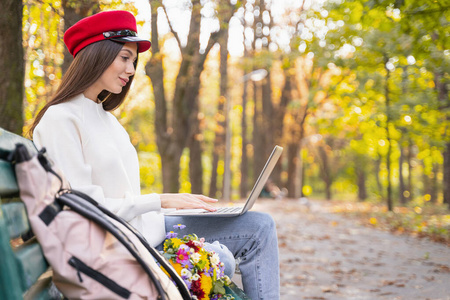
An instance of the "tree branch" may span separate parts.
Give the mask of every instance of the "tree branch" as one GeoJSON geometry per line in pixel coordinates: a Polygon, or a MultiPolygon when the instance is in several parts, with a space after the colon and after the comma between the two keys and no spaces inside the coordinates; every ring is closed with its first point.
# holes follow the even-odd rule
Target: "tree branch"
{"type": "Polygon", "coordinates": [[[178,35],[178,34],[173,28],[170,20],[169,19],[168,14],[166,8],[164,4],[162,4],[162,7],[164,11],[167,21],[168,22],[171,33],[173,34],[179,46],[181,52],[182,48],[181,42],[178,35]]]}

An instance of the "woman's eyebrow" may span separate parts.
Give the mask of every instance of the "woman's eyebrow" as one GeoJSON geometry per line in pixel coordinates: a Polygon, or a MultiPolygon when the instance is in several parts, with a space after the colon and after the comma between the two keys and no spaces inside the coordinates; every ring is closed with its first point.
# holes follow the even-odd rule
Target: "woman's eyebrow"
{"type": "Polygon", "coordinates": [[[136,58],[136,56],[131,50],[127,49],[122,49],[122,51],[125,51],[129,53],[130,55],[131,56],[135,58],[136,58]]]}

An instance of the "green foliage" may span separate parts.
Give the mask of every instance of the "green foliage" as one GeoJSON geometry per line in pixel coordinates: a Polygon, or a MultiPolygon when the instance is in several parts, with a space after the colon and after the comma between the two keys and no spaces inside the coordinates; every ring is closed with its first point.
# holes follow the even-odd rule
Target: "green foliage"
{"type": "MultiPolygon", "coordinates": [[[[293,85],[292,100],[287,104],[282,143],[296,141],[302,131],[304,158],[304,184],[313,190],[311,196],[323,196],[325,185],[321,177],[322,159],[318,154],[318,147],[322,147],[332,163],[330,169],[333,191],[342,196],[356,198],[357,180],[364,173],[369,197],[373,199],[381,199],[389,179],[394,184],[393,195],[399,195],[400,169],[405,180],[410,175],[413,185],[408,192],[417,200],[430,193],[425,180],[437,180],[436,194],[440,196],[443,185],[443,149],[450,140],[450,98],[448,94],[450,82],[450,43],[448,27],[450,19],[450,0],[431,1],[423,0],[342,0],[326,2],[325,6],[293,11],[273,26],[278,32],[283,31],[290,38],[287,48],[255,50],[251,59],[230,59],[229,97],[233,100],[230,114],[232,133],[232,187],[236,192],[240,183],[239,167],[242,136],[240,121],[242,115],[240,74],[244,74],[255,68],[271,68],[274,104],[278,105],[285,73],[292,75],[293,85]],[[388,133],[390,137],[392,173],[389,178],[387,173],[388,133]],[[410,161],[399,162],[400,155],[410,151],[410,161]],[[307,117],[302,129],[299,125],[305,112],[307,117]],[[311,136],[321,136],[320,140],[312,141],[311,136]],[[386,107],[387,96],[391,103],[386,107]]],[[[25,91],[26,95],[25,118],[28,123],[54,92],[60,80],[64,46],[62,42],[63,28],[61,2],[44,0],[24,3],[23,31],[26,62],[25,91]]],[[[129,99],[116,113],[128,132],[139,153],[143,192],[162,192],[161,162],[156,145],[154,129],[155,109],[149,81],[142,68],[150,53],[140,56],[140,64],[129,99]]],[[[200,105],[205,190],[209,186],[214,138],[220,116],[216,115],[220,81],[217,51],[211,51],[201,78],[200,105]]],[[[163,79],[168,95],[173,94],[179,61],[164,52],[164,66],[167,76],[163,79]]],[[[189,154],[186,150],[181,161],[180,183],[182,191],[189,192],[189,154]]],[[[119,1],[101,1],[101,9],[127,9],[137,13],[132,4],[119,1]]],[[[247,113],[250,120],[254,110],[253,91],[249,90],[247,113]]],[[[224,161],[219,161],[218,182],[222,179],[224,161]]],[[[171,37],[169,33],[163,37],[167,46],[171,37]]],[[[254,152],[253,145],[249,145],[249,156],[254,152]]],[[[284,181],[287,177],[285,170],[282,174],[284,181]]],[[[248,133],[253,129],[250,121],[248,133]]]]}
{"type": "MultiPolygon", "coordinates": [[[[380,1],[349,0],[336,3],[330,2],[324,7],[326,14],[315,14],[314,18],[323,20],[327,27],[325,39],[316,32],[308,39],[297,42],[298,45],[307,44],[301,48],[314,52],[314,63],[319,67],[324,67],[327,63],[315,57],[328,58],[328,64],[333,63],[341,71],[334,73],[332,81],[337,85],[320,86],[328,93],[327,107],[318,107],[319,112],[308,119],[315,131],[324,136],[334,136],[348,141],[343,148],[348,158],[342,158],[342,148],[331,147],[333,156],[345,160],[347,167],[335,165],[343,172],[338,172],[334,188],[337,192],[348,176],[355,176],[351,156],[368,156],[366,162],[376,161],[380,156],[386,157],[388,148],[387,129],[391,139],[391,163],[394,170],[389,180],[398,185],[399,167],[400,147],[406,147],[409,143],[413,143],[413,150],[417,154],[410,163],[416,166],[415,173],[412,178],[416,181],[421,181],[417,165],[422,164],[424,174],[432,174],[436,164],[441,165],[443,161],[442,151],[448,140],[447,130],[450,113],[449,106],[450,100],[448,92],[439,98],[436,87],[437,73],[441,84],[450,84],[449,70],[450,54],[448,50],[448,24],[450,17],[447,1],[405,1],[398,6],[394,1],[380,1]],[[388,109],[385,105],[387,94],[390,100],[388,109]]],[[[374,168],[365,164],[366,172],[380,179],[384,186],[388,179],[383,160],[379,174],[369,171],[374,168]]],[[[373,177],[368,178],[369,189],[376,191],[379,187],[373,177]]],[[[346,190],[352,190],[352,184],[348,181],[346,190]]],[[[415,195],[423,194],[416,190],[415,195]]]]}

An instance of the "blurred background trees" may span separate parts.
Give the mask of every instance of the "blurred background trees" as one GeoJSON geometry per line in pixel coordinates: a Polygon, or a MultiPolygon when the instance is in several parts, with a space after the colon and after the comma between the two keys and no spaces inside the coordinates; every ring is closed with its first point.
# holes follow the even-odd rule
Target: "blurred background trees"
{"type": "Polygon", "coordinates": [[[28,0],[29,1],[2,1],[2,40],[0,62],[2,69],[0,105],[1,111],[0,126],[16,132],[26,132],[32,118],[54,92],[70,60],[62,41],[63,31],[83,17],[105,9],[126,9],[137,15],[141,35],[152,39],[151,51],[140,55],[136,78],[126,104],[114,112],[127,130],[139,153],[144,192],[191,192],[208,194],[214,197],[236,199],[245,198],[275,143],[286,149],[271,179],[277,186],[287,188],[289,197],[314,197],[331,199],[384,201],[389,208],[410,203],[450,203],[450,54],[449,39],[450,1],[370,0],[288,1],[251,0],[241,1],[219,0],[114,1],[28,0]]]}

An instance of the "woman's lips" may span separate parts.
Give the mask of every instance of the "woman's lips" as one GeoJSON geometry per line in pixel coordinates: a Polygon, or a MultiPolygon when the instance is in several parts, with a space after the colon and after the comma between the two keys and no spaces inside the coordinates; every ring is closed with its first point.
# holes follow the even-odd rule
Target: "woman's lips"
{"type": "Polygon", "coordinates": [[[127,84],[128,80],[122,78],[118,78],[121,80],[123,86],[125,86],[127,84]]]}

